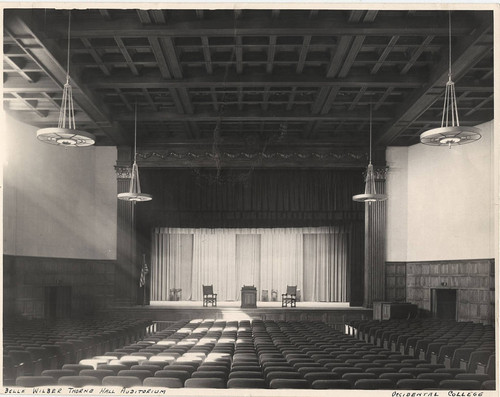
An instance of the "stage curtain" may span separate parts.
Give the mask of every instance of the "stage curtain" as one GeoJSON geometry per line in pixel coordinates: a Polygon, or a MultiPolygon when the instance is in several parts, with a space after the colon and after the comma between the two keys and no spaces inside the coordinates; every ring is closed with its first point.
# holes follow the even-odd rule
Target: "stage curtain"
{"type": "Polygon", "coordinates": [[[322,233],[314,234],[304,234],[303,238],[304,246],[304,279],[303,300],[310,301],[343,302],[347,301],[347,284],[348,274],[347,270],[348,252],[348,233],[337,232],[326,234],[322,233]]]}
{"type": "MultiPolygon", "coordinates": [[[[254,285],[260,292],[260,276],[261,254],[261,234],[236,234],[236,256],[235,260],[236,264],[237,280],[237,286],[254,285]]],[[[237,299],[240,299],[241,289],[237,288],[237,299]]]]}
{"type": "Polygon", "coordinates": [[[260,268],[261,290],[269,290],[269,298],[273,289],[278,292],[278,300],[281,299],[281,294],[286,292],[287,285],[296,285],[298,289],[302,289],[303,263],[303,255],[302,230],[295,228],[279,228],[277,229],[269,229],[266,233],[261,235],[261,264],[260,268]]]}
{"type": "Polygon", "coordinates": [[[153,247],[153,251],[151,269],[151,300],[169,300],[170,289],[182,289],[182,299],[191,299],[193,251],[193,234],[163,233],[157,233],[153,247]]]}
{"type": "Polygon", "coordinates": [[[201,229],[201,231],[194,234],[193,252],[192,283],[192,300],[202,300],[202,285],[213,285],[214,292],[218,294],[218,300],[235,300],[237,297],[237,287],[235,262],[236,240],[235,234],[216,230],[218,229],[201,229]]]}
{"type": "Polygon", "coordinates": [[[202,300],[202,285],[212,284],[220,300],[239,300],[242,285],[255,285],[260,300],[262,290],[267,290],[270,298],[272,290],[278,291],[278,301],[286,290],[287,285],[295,285],[302,291],[302,300],[315,301],[346,301],[348,296],[348,262],[349,234],[338,227],[317,227],[319,228],[200,229],[178,228],[156,228],[153,237],[152,283],[151,300],[167,300],[170,288],[182,288],[182,299],[195,301],[202,300]]]}

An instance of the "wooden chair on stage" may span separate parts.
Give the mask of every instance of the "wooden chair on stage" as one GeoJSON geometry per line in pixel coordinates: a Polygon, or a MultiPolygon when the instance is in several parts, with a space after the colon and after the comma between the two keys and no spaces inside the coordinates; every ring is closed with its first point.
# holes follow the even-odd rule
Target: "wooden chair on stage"
{"type": "Polygon", "coordinates": [[[297,286],[287,286],[287,290],[285,294],[282,294],[282,307],[287,307],[287,306],[289,302],[291,307],[296,307],[296,302],[297,286]]]}
{"type": "Polygon", "coordinates": [[[203,285],[203,307],[207,307],[210,302],[213,306],[217,306],[217,294],[213,292],[213,285],[209,285],[207,286],[203,285]]]}

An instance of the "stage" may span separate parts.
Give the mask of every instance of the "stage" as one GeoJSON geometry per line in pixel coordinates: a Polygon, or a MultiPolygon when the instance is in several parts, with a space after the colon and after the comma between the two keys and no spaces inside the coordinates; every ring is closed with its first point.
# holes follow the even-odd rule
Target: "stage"
{"type": "Polygon", "coordinates": [[[269,302],[257,302],[257,308],[241,308],[241,301],[221,301],[215,306],[203,307],[202,301],[152,301],[150,305],[121,307],[114,308],[113,312],[119,311],[131,317],[150,319],[158,324],[158,330],[173,322],[180,320],[207,319],[239,320],[254,319],[281,321],[321,321],[331,325],[339,330],[344,330],[344,325],[352,320],[372,319],[372,309],[360,307],[351,307],[348,302],[298,302],[294,308],[281,306],[281,301],[269,302]]]}

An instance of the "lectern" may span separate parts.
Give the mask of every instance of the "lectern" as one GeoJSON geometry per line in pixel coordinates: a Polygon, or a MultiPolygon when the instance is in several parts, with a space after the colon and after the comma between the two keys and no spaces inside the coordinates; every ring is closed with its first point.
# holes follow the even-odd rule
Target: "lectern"
{"type": "Polygon", "coordinates": [[[244,308],[257,308],[256,303],[257,291],[256,287],[252,286],[243,286],[241,290],[241,307],[244,308]]]}

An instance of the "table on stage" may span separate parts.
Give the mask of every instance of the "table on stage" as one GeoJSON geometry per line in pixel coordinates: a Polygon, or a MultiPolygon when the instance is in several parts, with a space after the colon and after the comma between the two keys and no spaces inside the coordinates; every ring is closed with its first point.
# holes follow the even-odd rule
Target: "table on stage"
{"type": "Polygon", "coordinates": [[[241,307],[244,308],[257,308],[256,304],[257,292],[256,288],[253,286],[243,286],[241,290],[241,307]]]}

